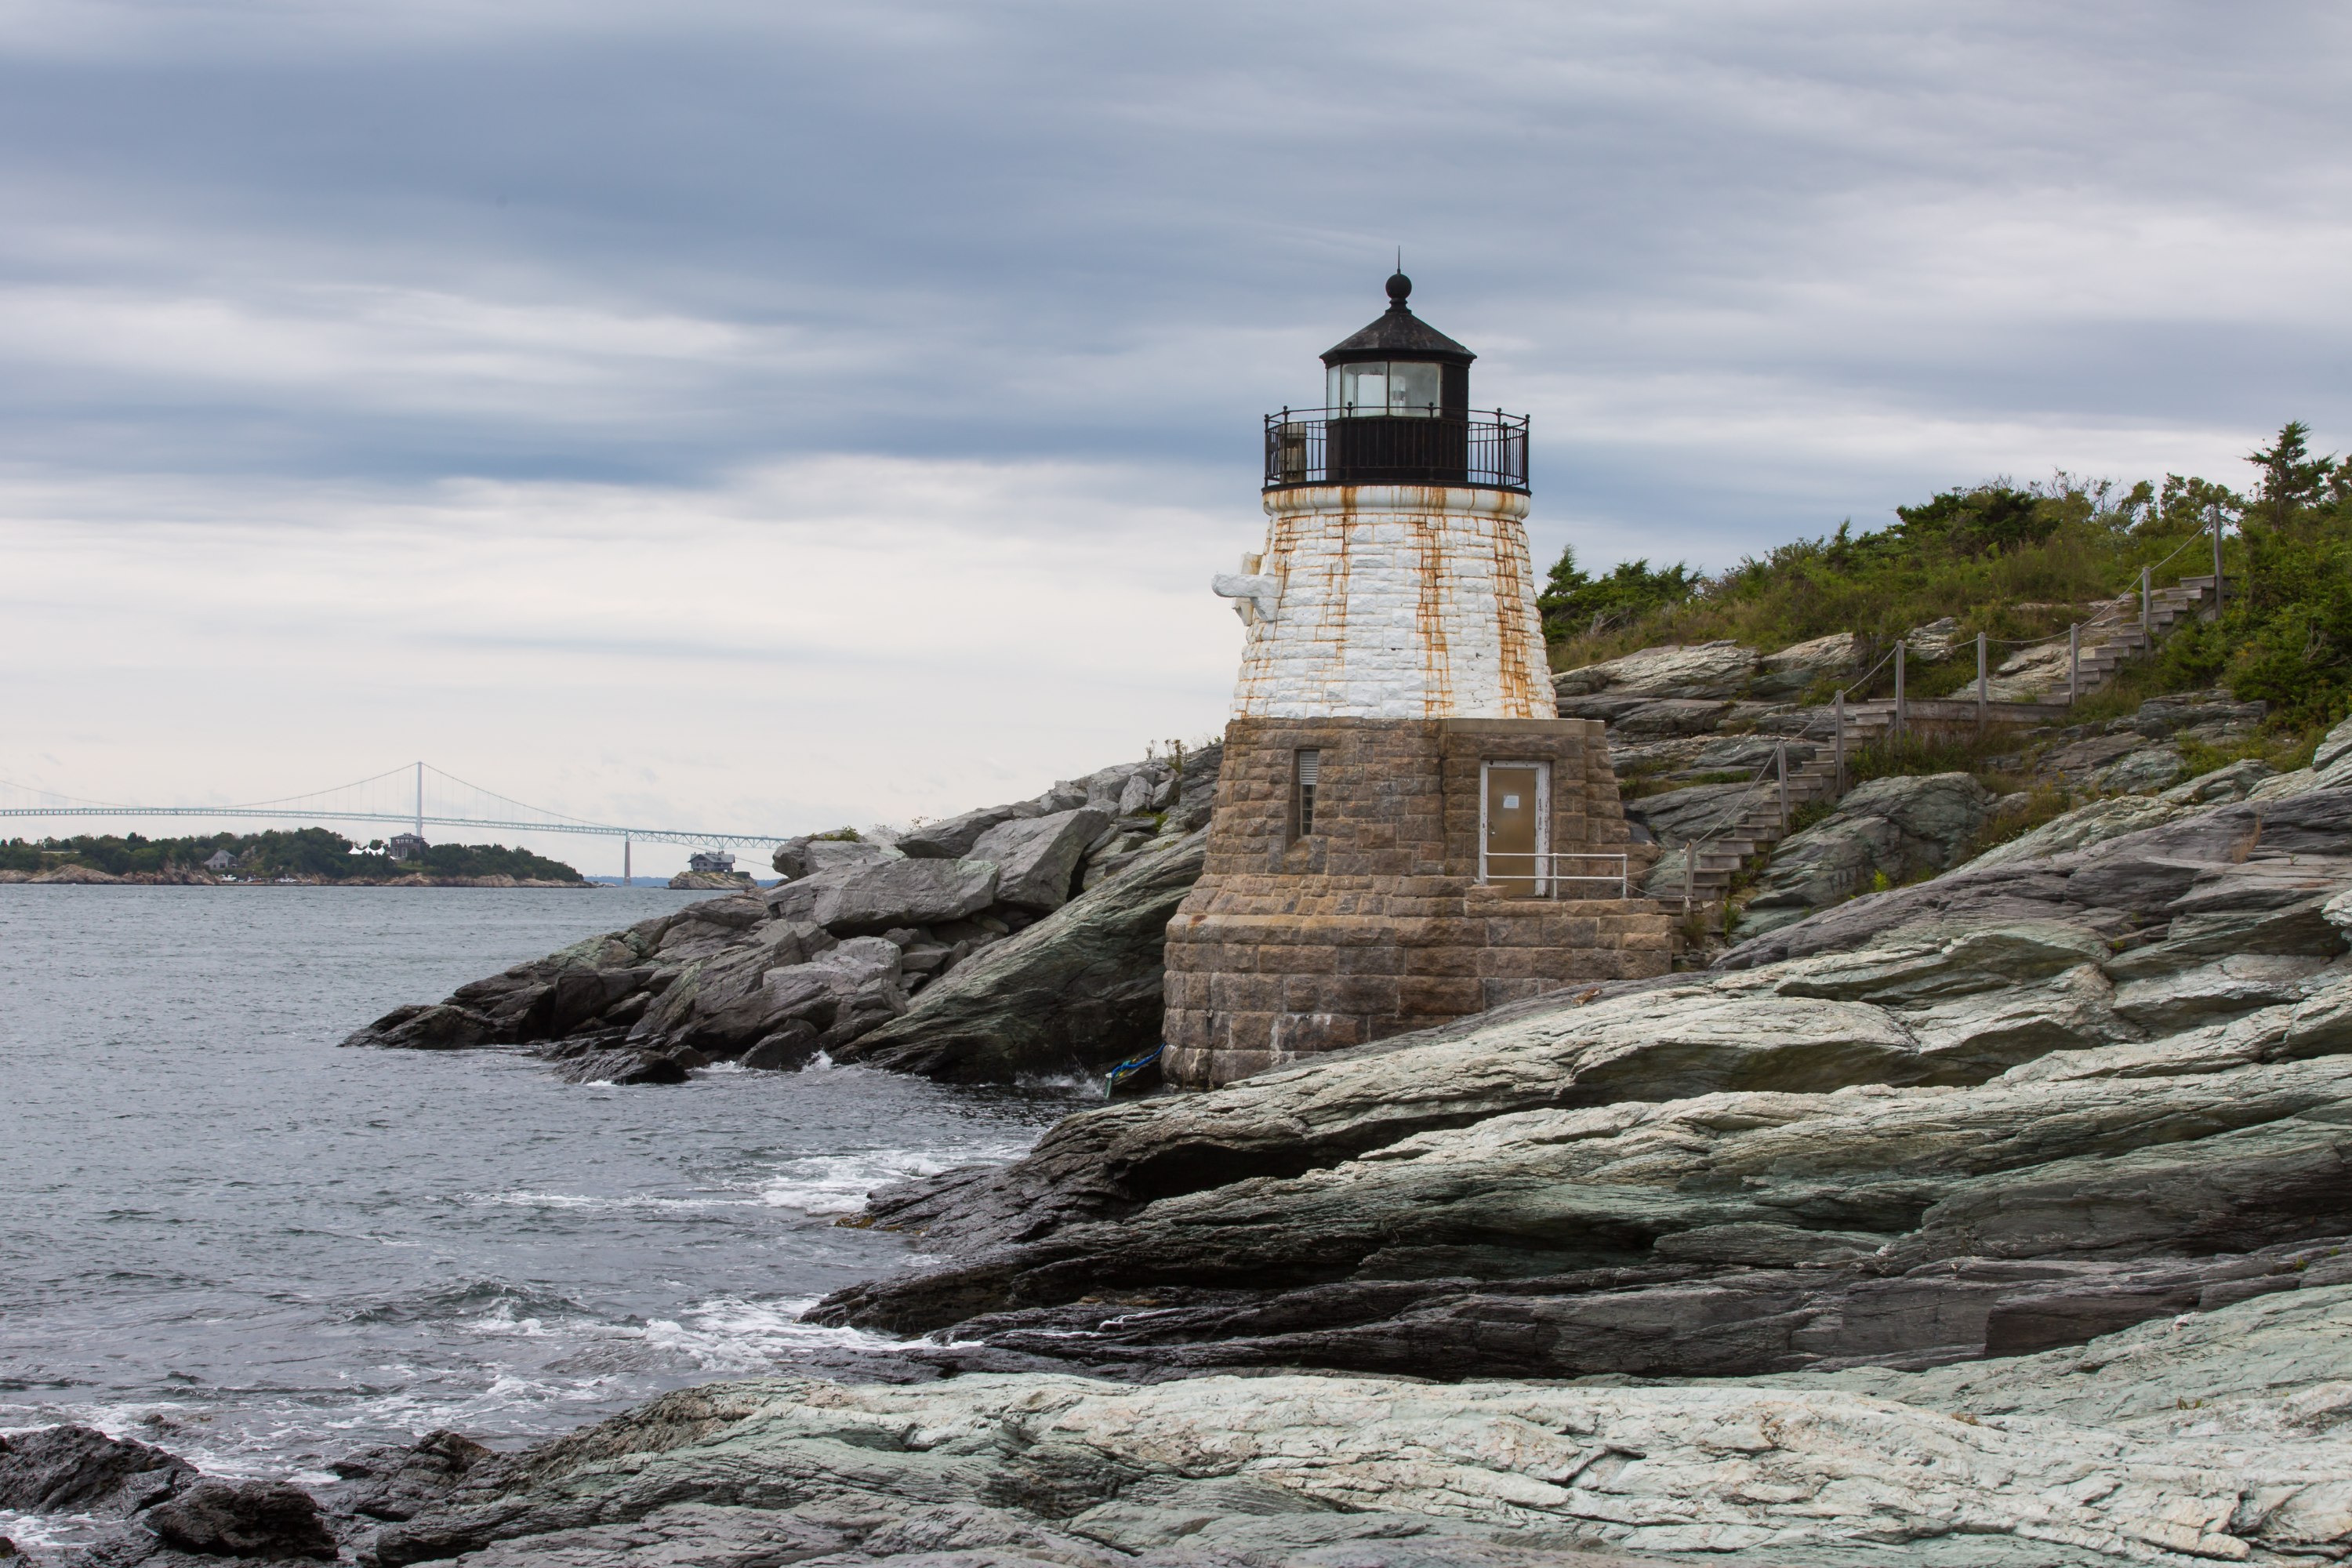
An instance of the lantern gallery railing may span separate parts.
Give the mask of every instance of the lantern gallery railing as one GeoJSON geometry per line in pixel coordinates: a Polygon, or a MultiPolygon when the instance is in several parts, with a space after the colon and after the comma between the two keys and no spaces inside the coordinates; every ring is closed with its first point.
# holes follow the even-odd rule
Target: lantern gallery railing
{"type": "Polygon", "coordinates": [[[1285,410],[1265,419],[1265,489],[1324,484],[1395,484],[1449,485],[1524,491],[1528,489],[1528,417],[1494,411],[1458,415],[1429,410],[1406,416],[1385,411],[1369,414],[1351,409],[1285,410]]]}
{"type": "Polygon", "coordinates": [[[1607,899],[1623,900],[1629,896],[1628,856],[1622,854],[1597,854],[1576,852],[1511,852],[1481,850],[1478,881],[1527,896],[1577,900],[1607,899]]]}

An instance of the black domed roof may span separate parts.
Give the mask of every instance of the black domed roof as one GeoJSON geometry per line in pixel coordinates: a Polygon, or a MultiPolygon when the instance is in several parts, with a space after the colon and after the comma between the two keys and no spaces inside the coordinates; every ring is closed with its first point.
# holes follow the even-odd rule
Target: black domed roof
{"type": "Polygon", "coordinates": [[[1401,357],[1466,365],[1476,357],[1473,352],[1423,321],[1412,313],[1407,302],[1412,287],[1411,279],[1399,271],[1388,279],[1389,309],[1370,324],[1336,344],[1320,356],[1327,365],[1401,357]]]}

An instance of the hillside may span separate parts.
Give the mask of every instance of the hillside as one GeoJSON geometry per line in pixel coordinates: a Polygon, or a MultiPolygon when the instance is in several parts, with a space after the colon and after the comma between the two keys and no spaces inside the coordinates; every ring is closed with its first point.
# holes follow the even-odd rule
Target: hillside
{"type": "MultiPolygon", "coordinates": [[[[2021,487],[2004,479],[1948,491],[1897,510],[1893,523],[1856,533],[1849,521],[1827,535],[1792,542],[1713,575],[1634,559],[1594,578],[1564,551],[1541,597],[1554,669],[1571,669],[1657,645],[1732,639],[1768,653],[1834,633],[1857,633],[1867,645],[1865,666],[1915,628],[1936,626],[1944,640],[1965,648],[1981,631],[2001,658],[2021,645],[2054,637],[2139,585],[2143,567],[2159,590],[2212,574],[2211,529],[2221,520],[2225,605],[2221,617],[2167,639],[2160,657],[2126,674],[2107,698],[2117,714],[2156,693],[2217,687],[2270,706],[2275,730],[2315,737],[2352,705],[2352,460],[2311,455],[2308,427],[2295,421],[2245,459],[2254,472],[2246,489],[2179,473],[2126,485],[2065,475],[2021,487]]],[[[1908,695],[1933,699],[1973,680],[1973,659],[1961,656],[1912,670],[1908,695]]],[[[1882,668],[1853,696],[1885,696],[1892,670],[1882,668]]]]}

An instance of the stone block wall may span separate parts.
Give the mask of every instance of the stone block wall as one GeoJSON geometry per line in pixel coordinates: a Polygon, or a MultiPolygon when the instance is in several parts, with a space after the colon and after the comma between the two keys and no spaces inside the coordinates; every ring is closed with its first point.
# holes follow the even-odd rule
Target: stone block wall
{"type": "Polygon", "coordinates": [[[1203,875],[1170,925],[1166,965],[1167,1072],[1178,1083],[1229,1082],[1294,1058],[1419,1028],[1580,983],[1665,973],[1675,943],[1669,918],[1651,900],[1619,899],[1616,886],[1565,884],[1556,897],[1511,897],[1477,880],[1482,762],[1549,763],[1552,849],[1631,856],[1636,879],[1645,865],[1629,838],[1600,724],[1587,720],[1237,719],[1230,725],[1203,875]],[[1295,755],[1304,747],[1321,752],[1314,832],[1299,835],[1292,814],[1295,755]]]}

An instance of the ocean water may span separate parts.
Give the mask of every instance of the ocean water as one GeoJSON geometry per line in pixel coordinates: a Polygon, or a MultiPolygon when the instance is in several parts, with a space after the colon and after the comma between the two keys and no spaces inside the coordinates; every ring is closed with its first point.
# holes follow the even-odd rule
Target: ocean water
{"type": "Polygon", "coordinates": [[[0,887],[0,1431],[78,1419],[162,1445],[222,1474],[303,1479],[350,1449],[448,1426],[493,1441],[570,1429],[673,1385],[774,1369],[857,1335],[796,1325],[794,1314],[830,1289],[906,1266],[908,1239],[831,1224],[882,1180],[1018,1154],[1049,1122],[1092,1099],[1088,1090],[973,1091],[852,1068],[775,1074],[717,1068],[679,1087],[577,1087],[520,1054],[337,1049],[343,1035],[399,1002],[436,999],[462,982],[704,896],[665,891],[0,887]]]}

